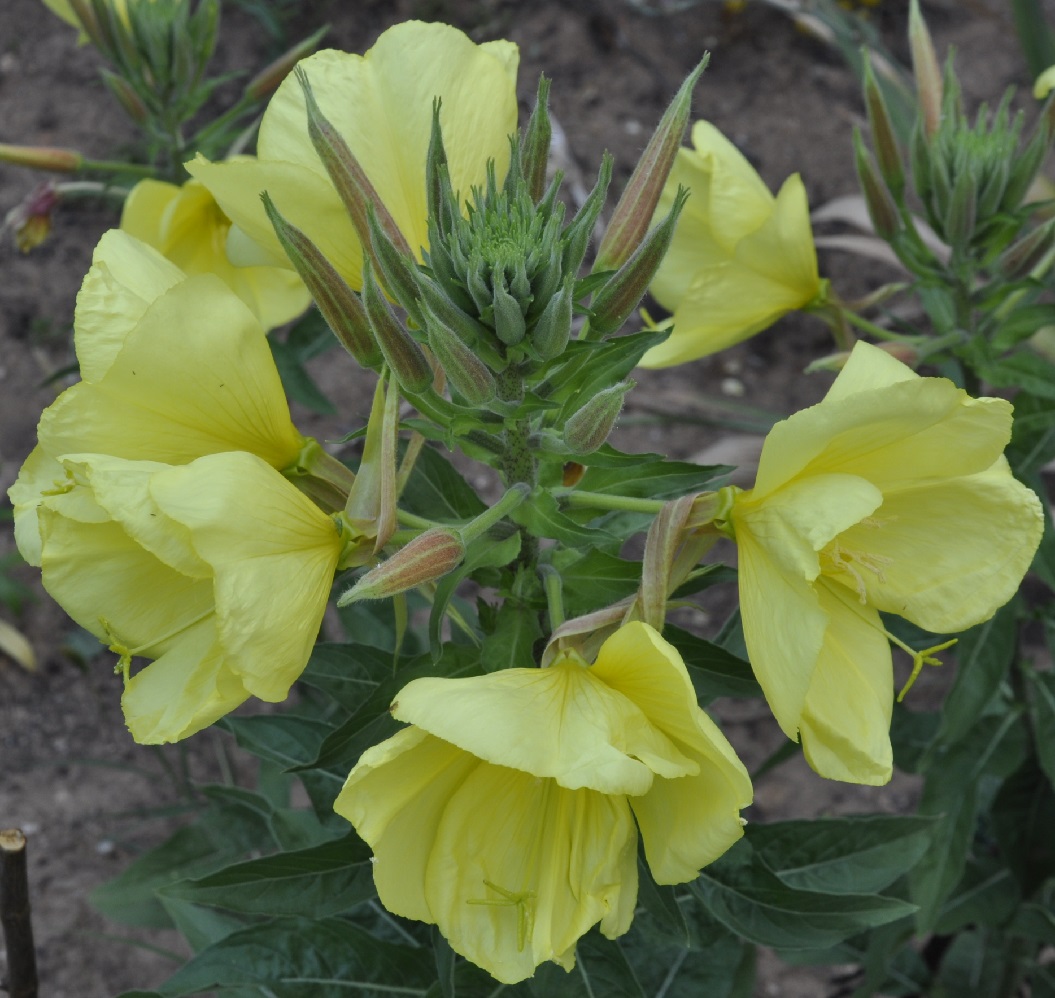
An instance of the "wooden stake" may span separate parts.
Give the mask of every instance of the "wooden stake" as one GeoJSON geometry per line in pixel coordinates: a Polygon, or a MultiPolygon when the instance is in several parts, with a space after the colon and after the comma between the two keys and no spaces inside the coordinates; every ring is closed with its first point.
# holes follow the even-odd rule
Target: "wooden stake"
{"type": "Polygon", "coordinates": [[[1,829],[0,834],[0,918],[7,954],[8,970],[6,988],[10,998],[38,998],[38,982],[31,922],[26,862],[26,838],[20,829],[1,829]]]}

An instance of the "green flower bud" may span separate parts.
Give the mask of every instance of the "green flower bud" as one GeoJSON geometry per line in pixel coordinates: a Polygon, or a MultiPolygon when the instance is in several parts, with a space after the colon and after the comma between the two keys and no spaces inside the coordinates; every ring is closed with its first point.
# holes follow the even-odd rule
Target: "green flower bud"
{"type": "Polygon", "coordinates": [[[565,280],[564,286],[551,297],[545,309],[536,322],[531,334],[530,344],[538,357],[543,361],[548,361],[560,355],[564,350],[570,338],[574,299],[574,275],[569,275],[565,280]]]}
{"type": "Polygon", "coordinates": [[[904,188],[904,169],[895,133],[886,104],[872,68],[871,61],[866,55],[864,59],[864,95],[869,123],[880,172],[896,203],[900,198],[904,188]]]}
{"type": "Polygon", "coordinates": [[[909,38],[914,77],[916,82],[918,104],[920,112],[921,130],[925,140],[933,137],[940,127],[943,98],[942,77],[931,38],[920,11],[919,0],[911,0],[909,15],[909,38]]]}
{"type": "Polygon", "coordinates": [[[495,332],[499,340],[507,346],[516,346],[525,336],[525,319],[517,300],[505,290],[501,272],[494,274],[493,303],[493,317],[495,332]]]}
{"type": "Polygon", "coordinates": [[[394,298],[404,309],[417,326],[421,326],[421,319],[417,304],[417,296],[416,263],[411,256],[405,256],[380,224],[373,206],[368,205],[368,219],[372,257],[381,272],[385,286],[394,298]]]}
{"type": "Polygon", "coordinates": [[[407,394],[418,394],[427,390],[433,382],[433,373],[422,349],[397,319],[374,280],[371,266],[368,261],[364,260],[362,297],[374,336],[393,375],[407,394]]]}
{"type": "Polygon", "coordinates": [[[491,371],[472,349],[431,310],[428,305],[423,303],[422,308],[430,345],[437,360],[444,371],[451,386],[471,405],[482,406],[491,401],[496,395],[496,381],[491,371]]]}
{"type": "Polygon", "coordinates": [[[894,238],[900,227],[897,207],[891,194],[876,168],[875,162],[864,146],[859,130],[855,126],[853,138],[856,169],[868,212],[877,235],[881,238],[888,241],[894,238]]]}
{"type": "Polygon", "coordinates": [[[308,289],[325,320],[339,341],[363,367],[376,368],[381,360],[381,353],[373,336],[371,325],[362,302],[318,248],[303,232],[285,220],[265,191],[262,196],[264,207],[284,251],[308,289]]]}
{"type": "Polygon", "coordinates": [[[1050,220],[1018,240],[1005,250],[996,260],[996,269],[1009,280],[1019,280],[1029,276],[1031,272],[1055,247],[1055,220],[1050,220]]]}
{"type": "Polygon", "coordinates": [[[670,211],[667,216],[646,238],[633,254],[596,294],[590,305],[590,329],[604,336],[617,331],[638,303],[652,281],[669,247],[677,220],[689,195],[689,189],[679,186],[670,211]]]}
{"type": "Polygon", "coordinates": [[[550,81],[544,76],[540,76],[537,90],[536,103],[528,122],[524,139],[519,151],[519,163],[529,196],[533,202],[537,202],[543,197],[552,131],[548,110],[548,99],[550,88],[550,81]]]}
{"type": "Polygon", "coordinates": [[[963,170],[957,177],[944,221],[943,234],[946,242],[953,247],[967,246],[974,232],[977,218],[976,201],[978,191],[977,178],[972,170],[963,170]]]}
{"type": "Polygon", "coordinates": [[[635,382],[628,380],[600,392],[581,407],[565,423],[563,434],[564,442],[573,454],[584,455],[591,453],[603,445],[614,427],[623,406],[626,394],[634,387],[635,382]]]}
{"type": "Polygon", "coordinates": [[[465,546],[457,532],[446,528],[431,528],[412,540],[388,559],[366,573],[348,590],[338,598],[337,605],[342,607],[361,600],[386,598],[439,579],[457,567],[465,557],[465,546]]]}
{"type": "Polygon", "coordinates": [[[593,231],[602,210],[612,175],[613,159],[607,151],[603,156],[596,184],[563,234],[563,247],[562,266],[564,273],[577,273],[585,257],[593,231]]]}
{"type": "Polygon", "coordinates": [[[661,194],[684,136],[691,112],[692,93],[709,59],[707,54],[685,80],[663,116],[637,164],[621,196],[603,237],[593,270],[597,272],[618,269],[643,242],[649,229],[661,194]]]}

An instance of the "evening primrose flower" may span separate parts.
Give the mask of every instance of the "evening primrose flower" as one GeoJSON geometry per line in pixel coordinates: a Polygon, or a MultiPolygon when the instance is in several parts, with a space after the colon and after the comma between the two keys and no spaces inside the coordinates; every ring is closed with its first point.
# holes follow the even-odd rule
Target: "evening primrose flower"
{"type": "Polygon", "coordinates": [[[572,969],[577,941],[595,923],[609,939],[629,929],[637,897],[637,829],[641,832],[646,860],[658,884],[689,882],[742,836],[741,810],[753,797],[748,774],[722,734],[699,706],[679,653],[648,625],[637,621],[621,628],[604,643],[593,666],[567,652],[546,669],[511,669],[469,679],[418,679],[405,686],[391,706],[393,716],[412,725],[363,754],[333,806],[373,848],[375,882],[381,902],[395,914],[436,924],[455,950],[507,984],[523,980],[547,959],[572,969]]]}
{"type": "Polygon", "coordinates": [[[105,234],[78,298],[75,320],[75,344],[83,380],[62,393],[40,416],[37,445],[8,494],[15,508],[16,539],[25,560],[39,565],[40,549],[34,514],[42,496],[66,479],[57,459],[71,453],[95,453],[179,465],[211,453],[247,450],[280,471],[296,466],[306,442],[291,422],[285,394],[262,327],[251,312],[218,277],[205,274],[189,277],[146,245],[120,231],[105,234]]]}
{"type": "Polygon", "coordinates": [[[804,185],[797,173],[786,180],[775,198],[741,153],[710,123],[701,120],[692,127],[693,149],[680,149],[657,209],[656,218],[663,218],[670,209],[680,184],[692,192],[677,224],[672,244],[649,290],[658,302],[673,313],[673,331],[668,340],[647,352],[641,363],[646,368],[659,368],[685,362],[725,349],[759,332],[788,311],[804,307],[822,292],[804,185]]]}
{"type": "Polygon", "coordinates": [[[71,455],[61,460],[68,481],[43,498],[38,513],[42,538],[42,577],[46,589],[74,620],[118,653],[127,681],[121,705],[135,741],[152,744],[180,740],[210,724],[252,695],[274,703],[283,699],[305,666],[314,643],[344,546],[338,524],[259,458],[245,452],[207,455],[181,468],[96,455],[71,455]],[[133,657],[155,660],[130,676],[133,657]]]}
{"type": "Polygon", "coordinates": [[[310,296],[297,274],[285,267],[263,266],[234,266],[227,257],[226,243],[231,224],[206,188],[193,179],[180,186],[147,178],[136,184],[125,201],[121,219],[121,229],[154,248],[188,275],[211,273],[223,280],[254,313],[265,330],[284,324],[303,312],[310,303],[310,296]]]}
{"type": "Polygon", "coordinates": [[[739,550],[740,604],[748,656],[778,723],[792,740],[801,739],[806,760],[822,777],[878,785],[890,779],[892,759],[889,735],[893,688],[891,652],[879,611],[897,614],[931,632],[955,633],[986,620],[1013,595],[1030,564],[1043,530],[1038,497],[1013,478],[1002,453],[1011,433],[1011,405],[1002,398],[972,398],[944,378],[922,378],[879,348],[859,342],[824,400],[776,425],[765,440],[755,487],[745,493],[731,488],[732,506],[727,518],[739,550]]]}
{"type": "MultiPolygon", "coordinates": [[[[441,121],[452,186],[467,196],[472,187],[485,185],[487,160],[494,159],[499,179],[506,173],[510,154],[508,136],[516,130],[517,108],[515,89],[518,54],[515,44],[500,40],[478,45],[452,26],[411,21],[387,29],[364,56],[327,49],[300,62],[323,114],[340,133],[419,261],[428,243],[425,171],[435,97],[442,98],[441,121]]],[[[355,229],[308,136],[306,104],[302,86],[292,74],[279,86],[262,119],[255,158],[212,163],[200,157],[186,164],[188,171],[208,188],[234,225],[228,247],[232,260],[261,262],[244,254],[244,236],[270,253],[269,261],[290,267],[259,198],[265,190],[284,219],[307,235],[353,288],[360,289],[363,254],[355,229]]]]}

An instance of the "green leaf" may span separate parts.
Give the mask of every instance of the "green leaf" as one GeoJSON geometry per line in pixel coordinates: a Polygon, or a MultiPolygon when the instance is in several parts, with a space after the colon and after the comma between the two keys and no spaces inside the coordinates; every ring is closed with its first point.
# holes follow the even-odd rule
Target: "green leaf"
{"type": "Polygon", "coordinates": [[[1034,477],[1044,465],[1055,458],[1055,402],[1050,399],[1036,397],[1024,392],[1018,392],[1015,397],[1012,437],[1006,455],[1016,476],[1032,486],[1034,477]]]}
{"type": "Polygon", "coordinates": [[[632,458],[632,462],[614,464],[606,466],[600,463],[606,455],[610,459],[619,452],[610,448],[589,456],[586,460],[588,468],[575,489],[587,492],[655,499],[668,499],[716,488],[716,482],[730,470],[727,466],[704,466],[687,462],[671,461],[655,454],[619,455],[632,458]]]}
{"type": "Polygon", "coordinates": [[[982,379],[999,388],[1011,388],[1022,389],[1037,397],[1055,399],[1055,365],[1036,354],[1024,350],[999,360],[977,365],[976,374],[982,379]]]}
{"type": "Polygon", "coordinates": [[[1008,318],[1000,324],[992,335],[992,346],[995,351],[1000,352],[1011,348],[1022,340],[1030,337],[1043,326],[1055,324],[1055,304],[1034,304],[1032,305],[1022,305],[1012,310],[1008,318]]]}
{"type": "Polygon", "coordinates": [[[220,726],[230,731],[234,736],[239,746],[262,758],[270,760],[286,768],[304,765],[316,758],[320,747],[334,726],[320,719],[283,714],[244,716],[229,716],[220,722],[220,726]]]}
{"type": "Polygon", "coordinates": [[[475,518],[487,508],[475,491],[449,461],[436,448],[426,446],[421,449],[400,499],[400,506],[408,512],[436,521],[459,521],[475,518]]]}
{"type": "Polygon", "coordinates": [[[508,668],[531,668],[537,664],[534,649],[535,644],[543,635],[538,610],[514,597],[504,599],[498,609],[495,630],[484,639],[480,652],[480,660],[485,671],[493,672],[508,668]]]}
{"type": "Polygon", "coordinates": [[[317,413],[327,415],[335,413],[336,409],[332,402],[320,389],[304,365],[304,359],[299,351],[287,342],[282,342],[273,333],[268,335],[268,341],[284,389],[289,398],[303,405],[310,410],[317,413]]]}
{"type": "Polygon", "coordinates": [[[866,815],[861,816],[748,825],[747,834],[758,858],[785,884],[795,889],[837,894],[875,893],[887,887],[914,866],[926,850],[934,821],[932,817],[866,815]]]}
{"type": "Polygon", "coordinates": [[[521,505],[511,513],[511,519],[537,537],[552,538],[571,548],[581,547],[618,546],[620,540],[616,535],[596,527],[581,526],[560,509],[555,498],[550,492],[537,490],[521,505]]]}
{"type": "Polygon", "coordinates": [[[379,998],[383,994],[424,995],[436,976],[431,955],[426,949],[384,942],[347,921],[334,918],[310,919],[284,918],[236,932],[197,955],[160,987],[165,998],[177,998],[207,990],[256,985],[270,988],[278,998],[348,998],[349,994],[379,998]]]}
{"type": "Polygon", "coordinates": [[[939,912],[934,928],[937,933],[952,935],[969,925],[1002,925],[1011,915],[1020,901],[1020,892],[1010,869],[994,856],[981,855],[968,858],[962,878],[939,912]]]}
{"type": "MultiPolygon", "coordinates": [[[[758,860],[744,862],[728,855],[706,869],[691,887],[712,915],[732,932],[755,943],[781,949],[814,949],[827,948],[866,929],[885,924],[912,914],[914,906],[902,900],[873,894],[834,894],[795,890],[785,885],[758,860]]],[[[743,855],[742,846],[735,850],[743,855]]]]}
{"type": "Polygon", "coordinates": [[[205,877],[178,882],[164,889],[165,896],[236,912],[317,918],[339,914],[375,896],[369,847],[352,832],[339,839],[306,849],[281,853],[232,865],[205,877]]]}
{"type": "Polygon", "coordinates": [[[990,775],[1004,777],[1018,767],[1025,750],[1025,737],[1021,728],[1019,712],[1009,710],[1002,714],[986,716],[979,721],[972,739],[957,743],[951,747],[940,747],[928,757],[926,764],[927,781],[917,810],[919,814],[937,816],[927,851],[909,875],[911,897],[918,906],[917,925],[921,933],[931,930],[950,891],[962,876],[975,827],[979,785],[982,777],[990,775]]]}
{"type": "Polygon", "coordinates": [[[393,675],[395,664],[393,652],[388,649],[372,647],[357,640],[354,644],[319,644],[314,648],[307,667],[300,677],[301,681],[324,692],[340,705],[353,712],[359,709],[380,683],[393,675]]]}
{"type": "Polygon", "coordinates": [[[246,927],[245,919],[204,906],[200,906],[174,897],[167,896],[164,890],[158,893],[158,899],[174,925],[190,945],[192,952],[197,953],[229,935],[246,927]]]}
{"type": "Polygon", "coordinates": [[[718,645],[696,636],[673,625],[666,625],[663,636],[672,643],[682,656],[699,698],[705,704],[718,697],[724,696],[741,697],[760,697],[764,694],[754,677],[749,663],[718,645]]]}
{"type": "Polygon", "coordinates": [[[1049,781],[1055,784],[1055,673],[1050,672],[1042,673],[1031,671],[1027,674],[1027,683],[1030,696],[1030,706],[1034,728],[1034,736],[1039,760],[1049,781]]]}
{"type": "Polygon", "coordinates": [[[600,606],[612,604],[635,592],[640,582],[641,564],[598,550],[591,550],[584,553],[574,549],[556,548],[551,562],[561,576],[566,616],[570,618],[590,612],[600,606]]]}
{"type": "Polygon", "coordinates": [[[1028,755],[1018,769],[1005,780],[992,803],[991,820],[1004,859],[1013,872],[1024,894],[1028,895],[1040,884],[1055,876],[1055,789],[1041,768],[1035,755],[1028,755]]]}
{"type": "Polygon", "coordinates": [[[1008,993],[1004,988],[1005,975],[1010,957],[1005,936],[990,929],[978,929],[963,932],[957,935],[943,957],[936,980],[929,992],[935,998],[961,998],[968,995],[972,998],[1000,998],[1008,993]]]}
{"type": "Polygon", "coordinates": [[[1055,946],[1055,910],[1050,903],[1046,904],[1031,901],[1023,904],[1016,912],[1008,928],[1009,934],[1034,941],[1049,947],[1055,946]]]}
{"type": "Polygon", "coordinates": [[[981,715],[992,702],[1015,654],[1017,639],[1018,600],[1012,599],[990,619],[964,633],[956,647],[958,664],[956,679],[945,701],[941,714],[942,719],[937,738],[940,743],[951,744],[969,735],[981,715]]]}

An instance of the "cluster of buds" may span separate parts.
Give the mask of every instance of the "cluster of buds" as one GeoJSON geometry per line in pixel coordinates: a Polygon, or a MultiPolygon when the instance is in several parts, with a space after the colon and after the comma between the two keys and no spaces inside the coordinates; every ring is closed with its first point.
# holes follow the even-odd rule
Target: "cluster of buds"
{"type": "Polygon", "coordinates": [[[1010,114],[1010,92],[993,112],[983,104],[973,122],[965,114],[959,82],[950,57],[942,74],[917,0],[912,0],[909,31],[917,93],[918,113],[905,156],[899,146],[891,117],[870,65],[866,60],[864,94],[876,157],[866,149],[860,135],[855,132],[855,160],[862,189],[876,233],[889,242],[912,270],[927,260],[910,222],[904,196],[907,172],[931,227],[956,256],[968,256],[973,249],[998,244],[1007,245],[1021,226],[1023,201],[1050,144],[1054,127],[1049,107],[1044,110],[1028,138],[1024,138],[1024,113],[1010,114]]]}
{"type": "Polygon", "coordinates": [[[509,467],[508,425],[518,423],[522,443],[559,457],[588,454],[604,444],[632,384],[624,378],[658,334],[646,334],[614,362],[604,361],[602,379],[588,361],[599,359],[606,339],[620,329],[648,287],[668,247],[687,194],[680,190],[667,217],[650,229],[651,218],[688,120],[691,94],[703,65],[687,80],[659,126],[614,216],[592,275],[579,277],[604,202],[612,173],[611,157],[604,157],[595,186],[571,221],[565,224],[565,204],[558,199],[561,174],[546,183],[551,128],[547,110],[548,80],[540,80],[537,103],[522,137],[511,137],[511,165],[503,179],[490,162],[485,183],[467,198],[453,188],[440,125],[440,102],[435,102],[426,169],[429,244],[419,263],[350,149],[319,108],[306,75],[300,73],[312,142],[352,221],[364,249],[362,291],[357,294],[307,235],[288,222],[265,194],[265,207],[281,243],[338,338],[364,367],[389,370],[405,396],[448,434],[471,439],[516,481],[531,480],[509,467]],[[569,349],[576,313],[584,317],[575,350],[569,349]]]}

